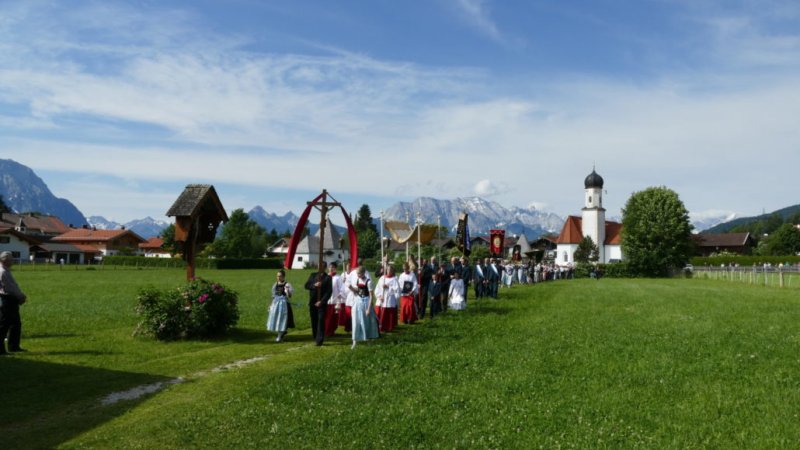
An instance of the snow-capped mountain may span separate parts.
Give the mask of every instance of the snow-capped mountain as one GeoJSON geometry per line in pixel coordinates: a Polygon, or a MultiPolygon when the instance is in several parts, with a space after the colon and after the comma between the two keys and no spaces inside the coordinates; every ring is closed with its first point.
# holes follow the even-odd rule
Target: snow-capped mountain
{"type": "Polygon", "coordinates": [[[113,221],[111,221],[102,216],[91,216],[87,218],[87,220],[90,226],[99,230],[112,230],[122,228],[123,224],[113,221]]]}
{"type": "Polygon", "coordinates": [[[695,213],[690,212],[690,221],[694,227],[694,232],[699,232],[707,230],[719,224],[731,221],[739,217],[736,213],[729,211],[723,211],[713,210],[711,211],[707,211],[695,213]]]}
{"type": "Polygon", "coordinates": [[[506,208],[496,202],[492,202],[479,197],[457,198],[453,200],[443,200],[426,197],[416,198],[413,202],[398,202],[385,212],[385,218],[389,220],[406,220],[407,214],[413,222],[419,209],[422,221],[426,223],[437,223],[437,217],[442,225],[455,232],[459,214],[465,211],[469,216],[469,227],[472,235],[487,234],[490,229],[499,228],[505,229],[508,234],[524,234],[530,239],[535,239],[546,233],[559,233],[565,220],[554,213],[545,212],[532,207],[523,208],[519,207],[506,208]]]}
{"type": "Polygon", "coordinates": [[[122,224],[105,218],[101,216],[92,216],[88,218],[89,225],[97,229],[107,230],[120,229],[123,227],[132,231],[146,239],[160,235],[161,231],[168,227],[170,223],[163,220],[156,220],[149,216],[143,219],[138,219],[122,224]]]}
{"type": "Polygon", "coordinates": [[[124,224],[125,228],[133,231],[142,237],[146,239],[157,236],[166,228],[171,224],[167,221],[154,219],[148,216],[143,219],[134,220],[124,224]]]}

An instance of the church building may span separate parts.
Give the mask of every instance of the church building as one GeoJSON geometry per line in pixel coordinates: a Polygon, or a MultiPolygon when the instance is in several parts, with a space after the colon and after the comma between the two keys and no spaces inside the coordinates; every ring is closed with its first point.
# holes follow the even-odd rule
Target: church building
{"type": "Polygon", "coordinates": [[[603,206],[603,178],[594,170],[585,178],[585,188],[584,205],[581,216],[569,216],[566,221],[557,240],[557,250],[556,263],[560,265],[575,264],[574,253],[582,239],[586,236],[590,237],[598,248],[599,254],[598,262],[603,263],[622,261],[621,239],[622,224],[605,220],[605,210],[603,206]]]}

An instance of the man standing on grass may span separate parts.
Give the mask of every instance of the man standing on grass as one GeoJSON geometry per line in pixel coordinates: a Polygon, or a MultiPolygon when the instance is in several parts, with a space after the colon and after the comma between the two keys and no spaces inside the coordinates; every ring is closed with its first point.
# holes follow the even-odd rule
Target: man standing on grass
{"type": "Polygon", "coordinates": [[[309,293],[309,310],[311,322],[312,332],[314,338],[317,346],[322,346],[325,335],[325,318],[328,302],[332,294],[332,279],[326,272],[320,271],[311,274],[305,286],[309,293]]]}
{"type": "Polygon", "coordinates": [[[13,256],[11,252],[5,251],[0,254],[0,346],[0,355],[7,355],[4,341],[7,335],[8,339],[8,352],[24,352],[27,350],[20,348],[21,330],[21,320],[19,312],[19,306],[25,303],[27,298],[25,294],[21,291],[13,277],[10,269],[13,264],[13,256]]]}

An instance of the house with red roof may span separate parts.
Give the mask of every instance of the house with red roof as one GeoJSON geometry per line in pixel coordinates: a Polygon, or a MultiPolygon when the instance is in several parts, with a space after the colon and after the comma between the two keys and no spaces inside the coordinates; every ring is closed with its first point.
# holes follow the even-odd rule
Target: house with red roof
{"type": "Polygon", "coordinates": [[[110,230],[100,230],[88,228],[82,228],[72,229],[52,239],[51,243],[63,243],[75,245],[81,245],[94,247],[97,250],[104,256],[111,256],[123,252],[129,252],[132,254],[139,254],[139,245],[147,241],[131,230],[122,229],[110,230]]]}
{"type": "Polygon", "coordinates": [[[164,248],[164,240],[159,237],[152,237],[145,242],[139,244],[140,253],[147,257],[159,257],[168,258],[173,257],[168,250],[164,248]]]}
{"type": "Polygon", "coordinates": [[[30,251],[31,247],[40,244],[41,241],[18,231],[14,228],[4,226],[0,226],[0,252],[7,251],[11,252],[14,259],[18,262],[28,261],[31,253],[30,251]]]}
{"type": "Polygon", "coordinates": [[[556,263],[560,265],[569,265],[574,264],[574,253],[582,239],[588,235],[597,246],[599,253],[598,261],[603,264],[622,260],[621,239],[622,224],[605,220],[605,210],[602,205],[604,179],[594,170],[585,178],[585,203],[581,216],[569,216],[566,221],[556,241],[556,263]]]}

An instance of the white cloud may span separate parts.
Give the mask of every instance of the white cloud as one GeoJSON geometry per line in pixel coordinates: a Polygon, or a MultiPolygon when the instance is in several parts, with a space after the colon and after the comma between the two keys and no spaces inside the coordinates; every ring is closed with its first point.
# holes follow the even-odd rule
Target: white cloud
{"type": "Polygon", "coordinates": [[[504,40],[502,35],[497,26],[492,19],[488,9],[486,0],[456,0],[455,4],[459,9],[471,25],[478,29],[481,33],[496,41],[501,42],[504,40]]]}
{"type": "MultiPolygon", "coordinates": [[[[582,181],[595,161],[606,182],[608,210],[618,209],[633,191],[661,183],[677,190],[692,211],[714,208],[740,210],[783,207],[795,201],[783,180],[793,180],[800,142],[800,80],[791,60],[797,54],[793,36],[787,35],[783,46],[751,20],[729,24],[726,33],[751,43],[750,49],[768,49],[785,70],[766,71],[753,60],[741,59],[753,69],[663,73],[658,80],[637,83],[563,76],[556,81],[527,77],[516,86],[474,69],[445,69],[377,59],[337,50],[325,56],[257,54],[241,50],[239,38],[200,33],[184,15],[173,13],[170,26],[108,11],[98,17],[115,16],[114,39],[87,43],[69,30],[72,15],[60,20],[32,16],[33,10],[11,16],[0,12],[0,32],[26,20],[45,21],[40,37],[30,33],[0,33],[0,109],[1,154],[40,169],[82,176],[100,173],[124,179],[225,183],[268,189],[317,190],[321,185],[334,192],[405,198],[422,195],[450,198],[470,192],[512,205],[526,204],[531,198],[544,199],[560,214],[573,213],[582,206],[582,181]],[[107,64],[100,68],[86,62],[95,58],[107,64]],[[129,131],[130,125],[161,130],[129,131]],[[47,133],[13,134],[39,128],[47,133]]],[[[483,1],[463,1],[458,4],[485,22],[486,32],[499,34],[483,1]]],[[[116,203],[107,195],[78,205],[91,214],[116,203]]],[[[86,196],[82,185],[76,184],[66,193],[86,196]]]]}
{"type": "Polygon", "coordinates": [[[488,179],[484,179],[477,182],[474,186],[473,191],[477,196],[484,197],[491,197],[496,196],[503,193],[508,192],[509,188],[506,183],[502,182],[497,183],[492,181],[488,179]]]}

